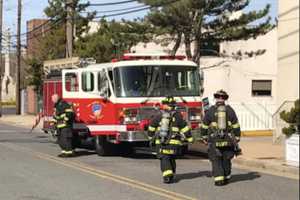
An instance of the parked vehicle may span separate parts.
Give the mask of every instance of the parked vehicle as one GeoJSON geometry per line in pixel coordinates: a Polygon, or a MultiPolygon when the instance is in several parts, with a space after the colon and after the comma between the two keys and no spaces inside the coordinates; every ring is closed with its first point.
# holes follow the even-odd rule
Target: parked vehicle
{"type": "Polygon", "coordinates": [[[174,96],[178,103],[177,109],[181,112],[184,117],[190,124],[195,135],[197,133],[202,114],[201,99],[200,97],[202,89],[202,77],[199,73],[199,67],[193,62],[186,60],[184,56],[153,55],[131,54],[125,54],[121,60],[115,60],[109,63],[96,64],[92,64],[85,67],[72,69],[62,69],[58,75],[54,73],[50,73],[44,83],[43,91],[44,95],[43,99],[44,107],[43,111],[44,117],[44,131],[49,132],[53,131],[50,124],[52,118],[53,108],[53,104],[50,97],[55,93],[62,95],[63,99],[72,104],[76,115],[76,122],[73,128],[81,140],[93,140],[95,145],[96,152],[101,156],[109,154],[112,150],[112,146],[117,146],[120,144],[126,144],[128,148],[135,146],[147,147],[149,142],[147,135],[147,129],[150,119],[156,114],[160,107],[160,102],[164,97],[169,95],[174,96]]]}

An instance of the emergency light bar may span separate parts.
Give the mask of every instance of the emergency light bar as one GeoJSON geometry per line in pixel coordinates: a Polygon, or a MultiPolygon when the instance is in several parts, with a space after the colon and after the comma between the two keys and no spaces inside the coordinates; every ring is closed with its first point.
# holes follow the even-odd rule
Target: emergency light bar
{"type": "Polygon", "coordinates": [[[137,60],[182,60],[186,59],[186,56],[182,55],[176,55],[174,56],[166,54],[141,54],[131,53],[127,53],[122,56],[120,60],[114,59],[113,58],[112,62],[122,61],[137,60]]]}

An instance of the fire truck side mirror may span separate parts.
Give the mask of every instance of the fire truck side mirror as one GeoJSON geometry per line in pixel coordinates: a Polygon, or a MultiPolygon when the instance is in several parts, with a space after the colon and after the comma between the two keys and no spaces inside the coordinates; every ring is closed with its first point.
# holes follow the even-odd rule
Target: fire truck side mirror
{"type": "Polygon", "coordinates": [[[203,95],[204,91],[204,73],[202,69],[201,68],[198,75],[199,77],[200,91],[200,95],[203,95]]]}
{"type": "Polygon", "coordinates": [[[107,101],[111,95],[111,93],[107,82],[103,88],[102,88],[100,92],[100,96],[102,96],[103,97],[105,101],[107,101]]]}

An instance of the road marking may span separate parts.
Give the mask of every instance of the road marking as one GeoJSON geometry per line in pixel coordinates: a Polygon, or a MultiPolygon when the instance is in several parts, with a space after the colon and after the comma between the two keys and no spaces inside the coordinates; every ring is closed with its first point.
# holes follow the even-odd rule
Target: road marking
{"type": "Polygon", "coordinates": [[[1,143],[1,145],[4,145],[9,148],[16,150],[20,150],[20,151],[29,153],[34,156],[40,159],[49,161],[61,165],[75,169],[101,178],[110,180],[121,184],[126,185],[151,193],[174,200],[197,200],[196,198],[188,196],[178,193],[167,190],[142,182],[132,179],[117,175],[101,170],[94,168],[82,163],[63,159],[47,154],[34,151],[27,148],[18,146],[11,143],[1,143]]]}

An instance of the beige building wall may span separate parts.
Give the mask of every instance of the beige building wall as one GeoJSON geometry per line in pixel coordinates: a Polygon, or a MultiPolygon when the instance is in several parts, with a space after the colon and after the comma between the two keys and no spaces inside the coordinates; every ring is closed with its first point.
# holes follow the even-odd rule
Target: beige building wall
{"type": "Polygon", "coordinates": [[[276,85],[277,63],[277,30],[274,29],[265,35],[257,37],[256,39],[252,39],[245,41],[226,42],[221,45],[221,52],[225,49],[227,56],[240,50],[242,52],[247,52],[265,49],[267,51],[263,54],[258,56],[254,56],[250,58],[245,57],[241,60],[236,60],[229,58],[203,57],[199,66],[204,70],[205,78],[205,89],[204,96],[211,96],[218,89],[222,88],[229,93],[231,102],[257,103],[270,104],[275,104],[277,95],[276,85]],[[252,80],[272,80],[272,85],[271,96],[252,96],[252,80]],[[217,63],[223,63],[220,65],[217,63]],[[215,67],[209,67],[215,65],[215,67]]]}
{"type": "Polygon", "coordinates": [[[289,100],[293,101],[299,97],[299,1],[293,0],[279,0],[278,12],[278,63],[277,92],[278,96],[277,101],[277,106],[279,107],[285,101],[289,100]]]}

